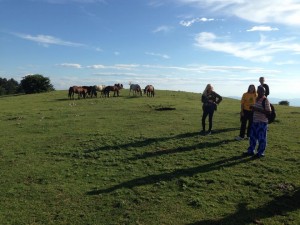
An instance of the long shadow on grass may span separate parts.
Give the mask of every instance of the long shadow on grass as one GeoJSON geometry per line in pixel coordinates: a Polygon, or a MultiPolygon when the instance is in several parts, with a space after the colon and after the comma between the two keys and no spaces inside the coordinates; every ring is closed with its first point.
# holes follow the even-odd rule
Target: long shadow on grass
{"type": "Polygon", "coordinates": [[[168,137],[153,138],[149,138],[141,141],[131,142],[129,143],[109,146],[104,146],[93,149],[87,150],[86,149],[85,153],[89,153],[98,151],[109,150],[124,149],[132,147],[141,147],[149,145],[153,143],[161,142],[164,141],[172,139],[187,138],[199,135],[199,132],[188,132],[190,133],[186,133],[168,137]]]}
{"type": "MultiPolygon", "coordinates": [[[[153,144],[154,143],[161,142],[169,140],[174,139],[188,138],[200,135],[200,133],[198,132],[190,132],[186,133],[180,134],[174,136],[164,137],[154,138],[150,138],[140,141],[132,142],[123,144],[115,145],[110,145],[99,147],[92,149],[86,150],[85,153],[89,153],[94,152],[108,150],[124,149],[132,147],[136,148],[137,147],[141,147],[153,144]]],[[[225,128],[227,129],[223,129],[215,130],[214,133],[218,133],[227,132],[235,130],[239,130],[239,128],[225,128]]]]}
{"type": "Polygon", "coordinates": [[[134,187],[152,184],[163,181],[169,181],[181,177],[190,177],[196,174],[209,172],[215,170],[219,170],[220,168],[229,167],[252,160],[251,158],[246,158],[242,156],[234,156],[234,157],[223,159],[213,163],[190,168],[183,169],[179,169],[174,171],[160,174],[152,175],[123,182],[109,188],[97,190],[93,190],[86,193],[88,195],[96,195],[105,193],[109,193],[119,189],[126,188],[130,189],[134,187]]]}
{"type": "Polygon", "coordinates": [[[189,151],[215,147],[235,141],[236,140],[221,140],[223,141],[213,142],[207,142],[199,143],[195,145],[189,146],[182,146],[177,148],[171,149],[167,149],[151,152],[146,152],[140,155],[137,155],[131,158],[127,159],[128,160],[135,160],[144,159],[152,157],[156,157],[168,154],[171,154],[185,152],[189,151]]]}
{"type": "Polygon", "coordinates": [[[247,203],[240,203],[237,208],[236,212],[218,220],[205,220],[189,224],[190,225],[215,225],[224,224],[232,225],[234,224],[239,225],[243,225],[252,223],[259,224],[265,224],[259,220],[272,217],[278,215],[285,215],[286,213],[294,211],[300,208],[300,188],[291,194],[286,194],[275,198],[271,201],[262,206],[255,209],[246,209],[247,203]]]}

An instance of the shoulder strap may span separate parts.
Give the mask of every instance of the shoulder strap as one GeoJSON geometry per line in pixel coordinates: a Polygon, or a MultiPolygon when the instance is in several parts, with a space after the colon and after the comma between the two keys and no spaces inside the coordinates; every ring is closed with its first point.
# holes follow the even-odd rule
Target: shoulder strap
{"type": "Polygon", "coordinates": [[[266,98],[264,98],[262,102],[263,109],[265,110],[265,104],[266,98]]]}

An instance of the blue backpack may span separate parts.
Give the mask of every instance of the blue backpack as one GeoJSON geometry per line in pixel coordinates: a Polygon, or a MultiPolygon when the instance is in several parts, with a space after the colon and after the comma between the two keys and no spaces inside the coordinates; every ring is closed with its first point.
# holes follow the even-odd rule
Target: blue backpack
{"type": "MultiPolygon", "coordinates": [[[[269,124],[275,121],[276,115],[275,106],[274,108],[273,104],[270,103],[271,111],[271,113],[270,114],[266,114],[266,115],[268,119],[268,124],[269,124]]],[[[262,105],[265,110],[265,102],[266,98],[262,101],[262,105]]]]}

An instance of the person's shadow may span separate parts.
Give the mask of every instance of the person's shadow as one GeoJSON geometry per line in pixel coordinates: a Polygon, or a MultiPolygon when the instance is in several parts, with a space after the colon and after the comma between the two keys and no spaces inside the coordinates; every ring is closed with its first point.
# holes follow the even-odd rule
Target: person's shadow
{"type": "Polygon", "coordinates": [[[256,224],[265,224],[261,220],[265,218],[269,218],[278,215],[284,215],[289,212],[291,212],[300,209],[300,188],[291,194],[286,194],[275,198],[271,201],[262,206],[255,209],[247,209],[247,203],[242,203],[238,204],[236,212],[225,217],[217,220],[211,219],[213,220],[204,220],[188,224],[186,225],[244,225],[253,223],[256,224]]]}
{"type": "Polygon", "coordinates": [[[181,177],[190,177],[196,174],[200,173],[204,173],[220,169],[220,168],[229,167],[252,160],[251,158],[244,158],[244,156],[234,156],[234,157],[223,159],[213,163],[202,165],[196,167],[180,169],[170,172],[160,174],[156,174],[134,179],[127,181],[121,183],[108,188],[88,191],[86,194],[89,195],[96,195],[100,194],[109,193],[119,189],[126,188],[130,189],[134,187],[158,183],[156,182],[167,181],[181,177]]]}

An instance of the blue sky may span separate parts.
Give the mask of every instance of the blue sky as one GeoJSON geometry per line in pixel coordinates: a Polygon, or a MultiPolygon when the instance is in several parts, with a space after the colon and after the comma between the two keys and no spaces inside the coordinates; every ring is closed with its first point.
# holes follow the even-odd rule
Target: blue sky
{"type": "Polygon", "coordinates": [[[188,91],[202,93],[207,83],[211,83],[217,93],[223,96],[241,96],[251,84],[259,85],[258,78],[264,76],[271,92],[270,97],[285,99],[299,98],[300,70],[300,0],[290,0],[144,0],[0,0],[0,77],[13,78],[19,81],[28,74],[40,74],[49,77],[56,90],[64,90],[73,85],[85,85],[122,83],[127,89],[129,82],[138,83],[142,86],[152,83],[157,89],[188,91]]]}

